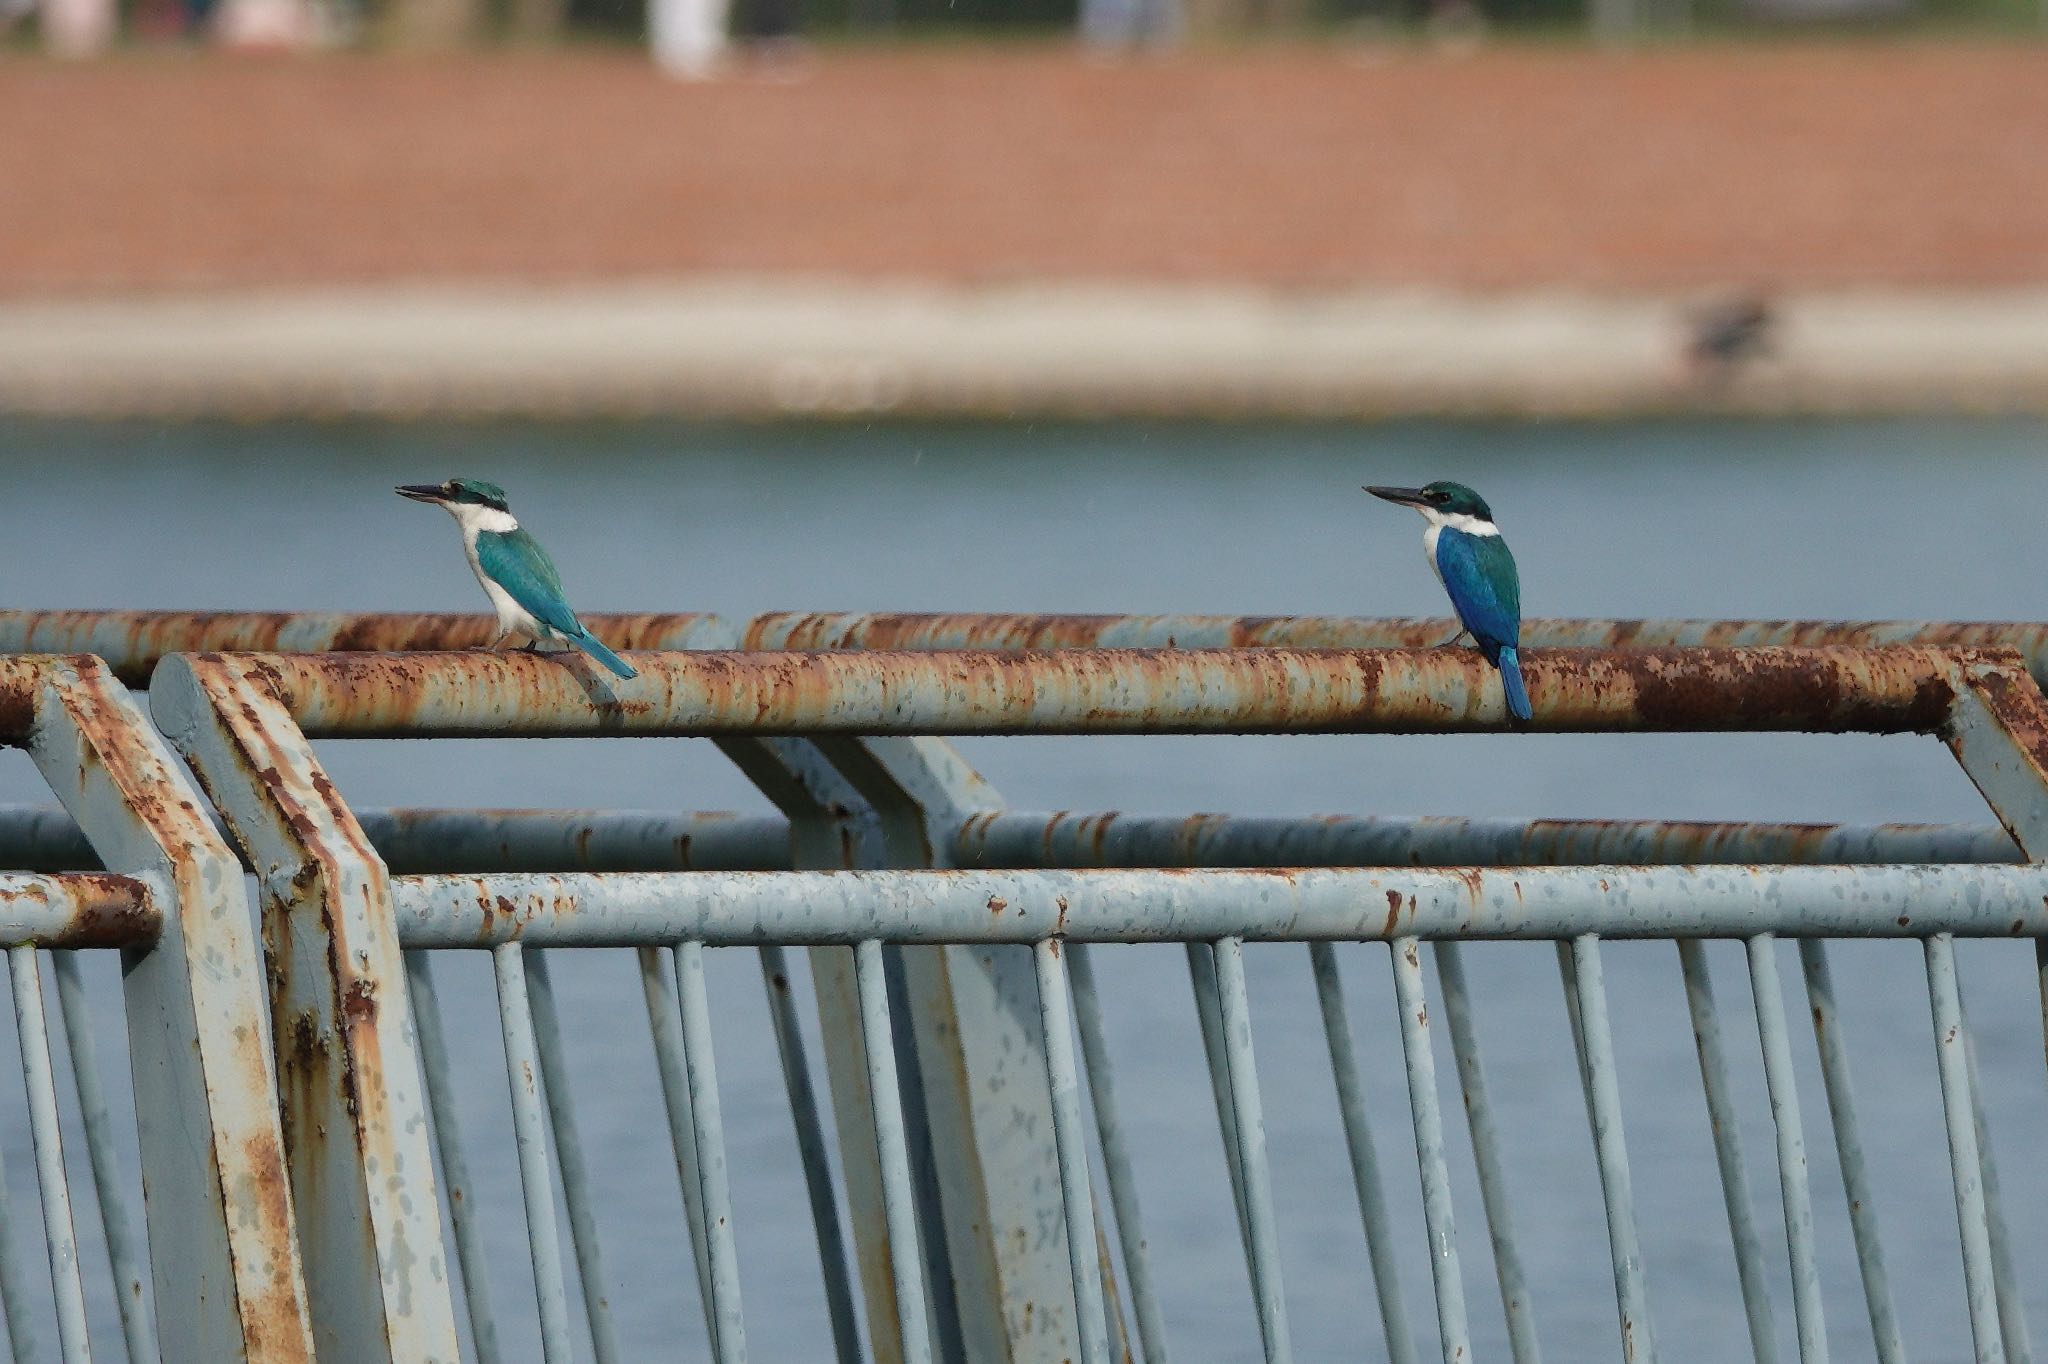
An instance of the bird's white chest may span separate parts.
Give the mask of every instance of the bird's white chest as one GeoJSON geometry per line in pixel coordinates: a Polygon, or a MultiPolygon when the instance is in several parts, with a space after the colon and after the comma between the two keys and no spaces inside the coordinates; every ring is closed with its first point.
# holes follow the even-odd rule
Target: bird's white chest
{"type": "Polygon", "coordinates": [[[1443,578],[1442,570],[1438,557],[1438,545],[1444,526],[1441,521],[1433,521],[1424,528],[1423,543],[1427,562],[1441,583],[1443,578]]]}
{"type": "Polygon", "coordinates": [[[508,515],[499,513],[510,526],[485,525],[479,517],[459,517],[466,558],[493,608],[500,632],[522,634],[537,641],[548,638],[552,633],[514,599],[483,567],[478,550],[479,535],[484,531],[516,528],[517,522],[508,515]]]}

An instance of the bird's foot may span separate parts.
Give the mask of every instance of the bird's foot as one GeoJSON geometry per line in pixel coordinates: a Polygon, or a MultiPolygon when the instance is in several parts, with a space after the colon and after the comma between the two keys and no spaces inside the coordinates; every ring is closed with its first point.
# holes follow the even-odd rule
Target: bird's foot
{"type": "Polygon", "coordinates": [[[1464,641],[1470,638],[1469,632],[1461,629],[1458,633],[1434,646],[1439,649],[1444,648],[1461,647],[1464,641]]]}

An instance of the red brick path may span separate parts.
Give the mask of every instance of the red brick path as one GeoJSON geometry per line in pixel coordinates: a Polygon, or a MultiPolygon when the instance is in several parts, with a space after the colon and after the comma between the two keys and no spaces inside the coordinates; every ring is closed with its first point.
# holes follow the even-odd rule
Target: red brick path
{"type": "Polygon", "coordinates": [[[1062,48],[826,52],[797,83],[743,79],[696,87],[663,83],[628,53],[417,59],[127,59],[68,69],[16,57],[0,64],[0,295],[449,278],[566,281],[699,271],[832,273],[962,280],[1067,277],[1233,280],[1312,288],[1336,284],[1691,288],[1712,283],[1951,286],[2048,281],[2048,47],[1857,45],[1603,53],[1577,49],[1498,49],[1467,57],[1312,48],[1194,54],[1121,66],[1095,65],[1062,48]]]}

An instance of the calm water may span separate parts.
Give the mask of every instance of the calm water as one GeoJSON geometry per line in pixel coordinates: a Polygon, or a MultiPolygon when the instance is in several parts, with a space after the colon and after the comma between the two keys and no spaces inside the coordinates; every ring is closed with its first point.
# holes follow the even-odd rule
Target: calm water
{"type": "MultiPolygon", "coordinates": [[[[501,481],[586,610],[939,609],[1406,614],[1441,610],[1412,515],[1367,499],[1358,484],[1458,477],[1485,491],[1517,552],[1531,614],[2039,618],[2048,610],[2039,509],[2048,503],[2048,424],[1928,423],[1187,428],[195,427],[0,426],[6,605],[470,610],[482,606],[445,517],[391,496],[391,484],[467,474],[501,481]]],[[[1983,806],[1937,742],[1902,737],[1546,737],[982,740],[964,747],[1017,807],[1981,822],[1983,806]]],[[[1176,1358],[1249,1361],[1257,1345],[1180,952],[1113,947],[1099,957],[1116,1062],[1176,1358]]],[[[1468,955],[1547,1358],[1567,1362],[1618,1356],[1602,1212],[1550,949],[1483,944],[1468,955]]],[[[1737,1359],[1747,1346],[1673,950],[1648,943],[1610,948],[1608,974],[1657,1331],[1674,1361],[1737,1359]]],[[[632,1359],[702,1358],[698,1306],[630,957],[593,953],[558,975],[600,1192],[612,1300],[632,1359]]],[[[1918,951],[1880,943],[1836,956],[1895,1291],[1914,1358],[1960,1361],[1969,1351],[1918,951]]],[[[1276,946],[1248,953],[1297,1356],[1306,1361],[1380,1358],[1379,1332],[1303,950],[1276,946]]],[[[827,1338],[805,1205],[752,958],[711,954],[750,1339],[760,1360],[824,1359],[827,1338]]],[[[322,754],[356,804],[766,807],[704,743],[326,744],[322,754]]],[[[2037,998],[2023,947],[1985,946],[1963,954],[2022,1281],[2048,1276],[2048,1166],[2030,1156],[2048,1125],[2037,998]]],[[[495,1263],[492,1287],[513,1357],[537,1357],[494,1013],[482,959],[440,965],[495,1263]]],[[[1383,950],[1345,952],[1354,1022],[1394,1209],[1409,1248],[1403,1280],[1418,1333],[1432,1320],[1405,1095],[1383,950]]],[[[1869,1358],[1870,1345],[1809,1038],[1797,1039],[1831,1332],[1839,1359],[1869,1358]]],[[[1776,1217],[1772,1141],[1739,951],[1714,949],[1730,1049],[1742,1065],[1743,1134],[1768,1247],[1776,1217]]],[[[1464,1260],[1479,1359],[1506,1354],[1462,1128],[1452,1131],[1464,1260]]],[[[0,1080],[0,1141],[22,1249],[34,1252],[34,1188],[18,1090],[0,1080]]],[[[0,797],[43,800],[17,754],[0,797]]],[[[1790,1355],[1790,1294],[1778,1265],[1779,1332],[1790,1355]]]]}

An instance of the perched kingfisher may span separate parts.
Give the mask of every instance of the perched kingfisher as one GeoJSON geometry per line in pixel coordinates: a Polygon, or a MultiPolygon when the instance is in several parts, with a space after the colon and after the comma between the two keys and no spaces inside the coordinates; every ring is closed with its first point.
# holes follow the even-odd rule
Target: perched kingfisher
{"type": "Polygon", "coordinates": [[[1418,489],[1368,485],[1365,490],[1380,498],[1417,509],[1428,523],[1423,537],[1426,556],[1450,598],[1465,633],[1470,634],[1485,657],[1501,672],[1509,714],[1519,723],[1527,723],[1532,713],[1519,666],[1518,648],[1520,620],[1519,580],[1516,565],[1485,500],[1474,490],[1457,482],[1439,481],[1418,489]]]}
{"type": "Polygon", "coordinates": [[[453,516],[461,531],[468,560],[496,612],[499,631],[491,646],[496,647],[515,635],[524,635],[534,646],[545,640],[561,640],[582,649],[620,678],[633,679],[637,672],[584,628],[564,598],[559,574],[549,555],[512,515],[504,491],[495,484],[476,479],[454,479],[440,485],[403,485],[394,490],[401,496],[442,507],[453,516]]]}

